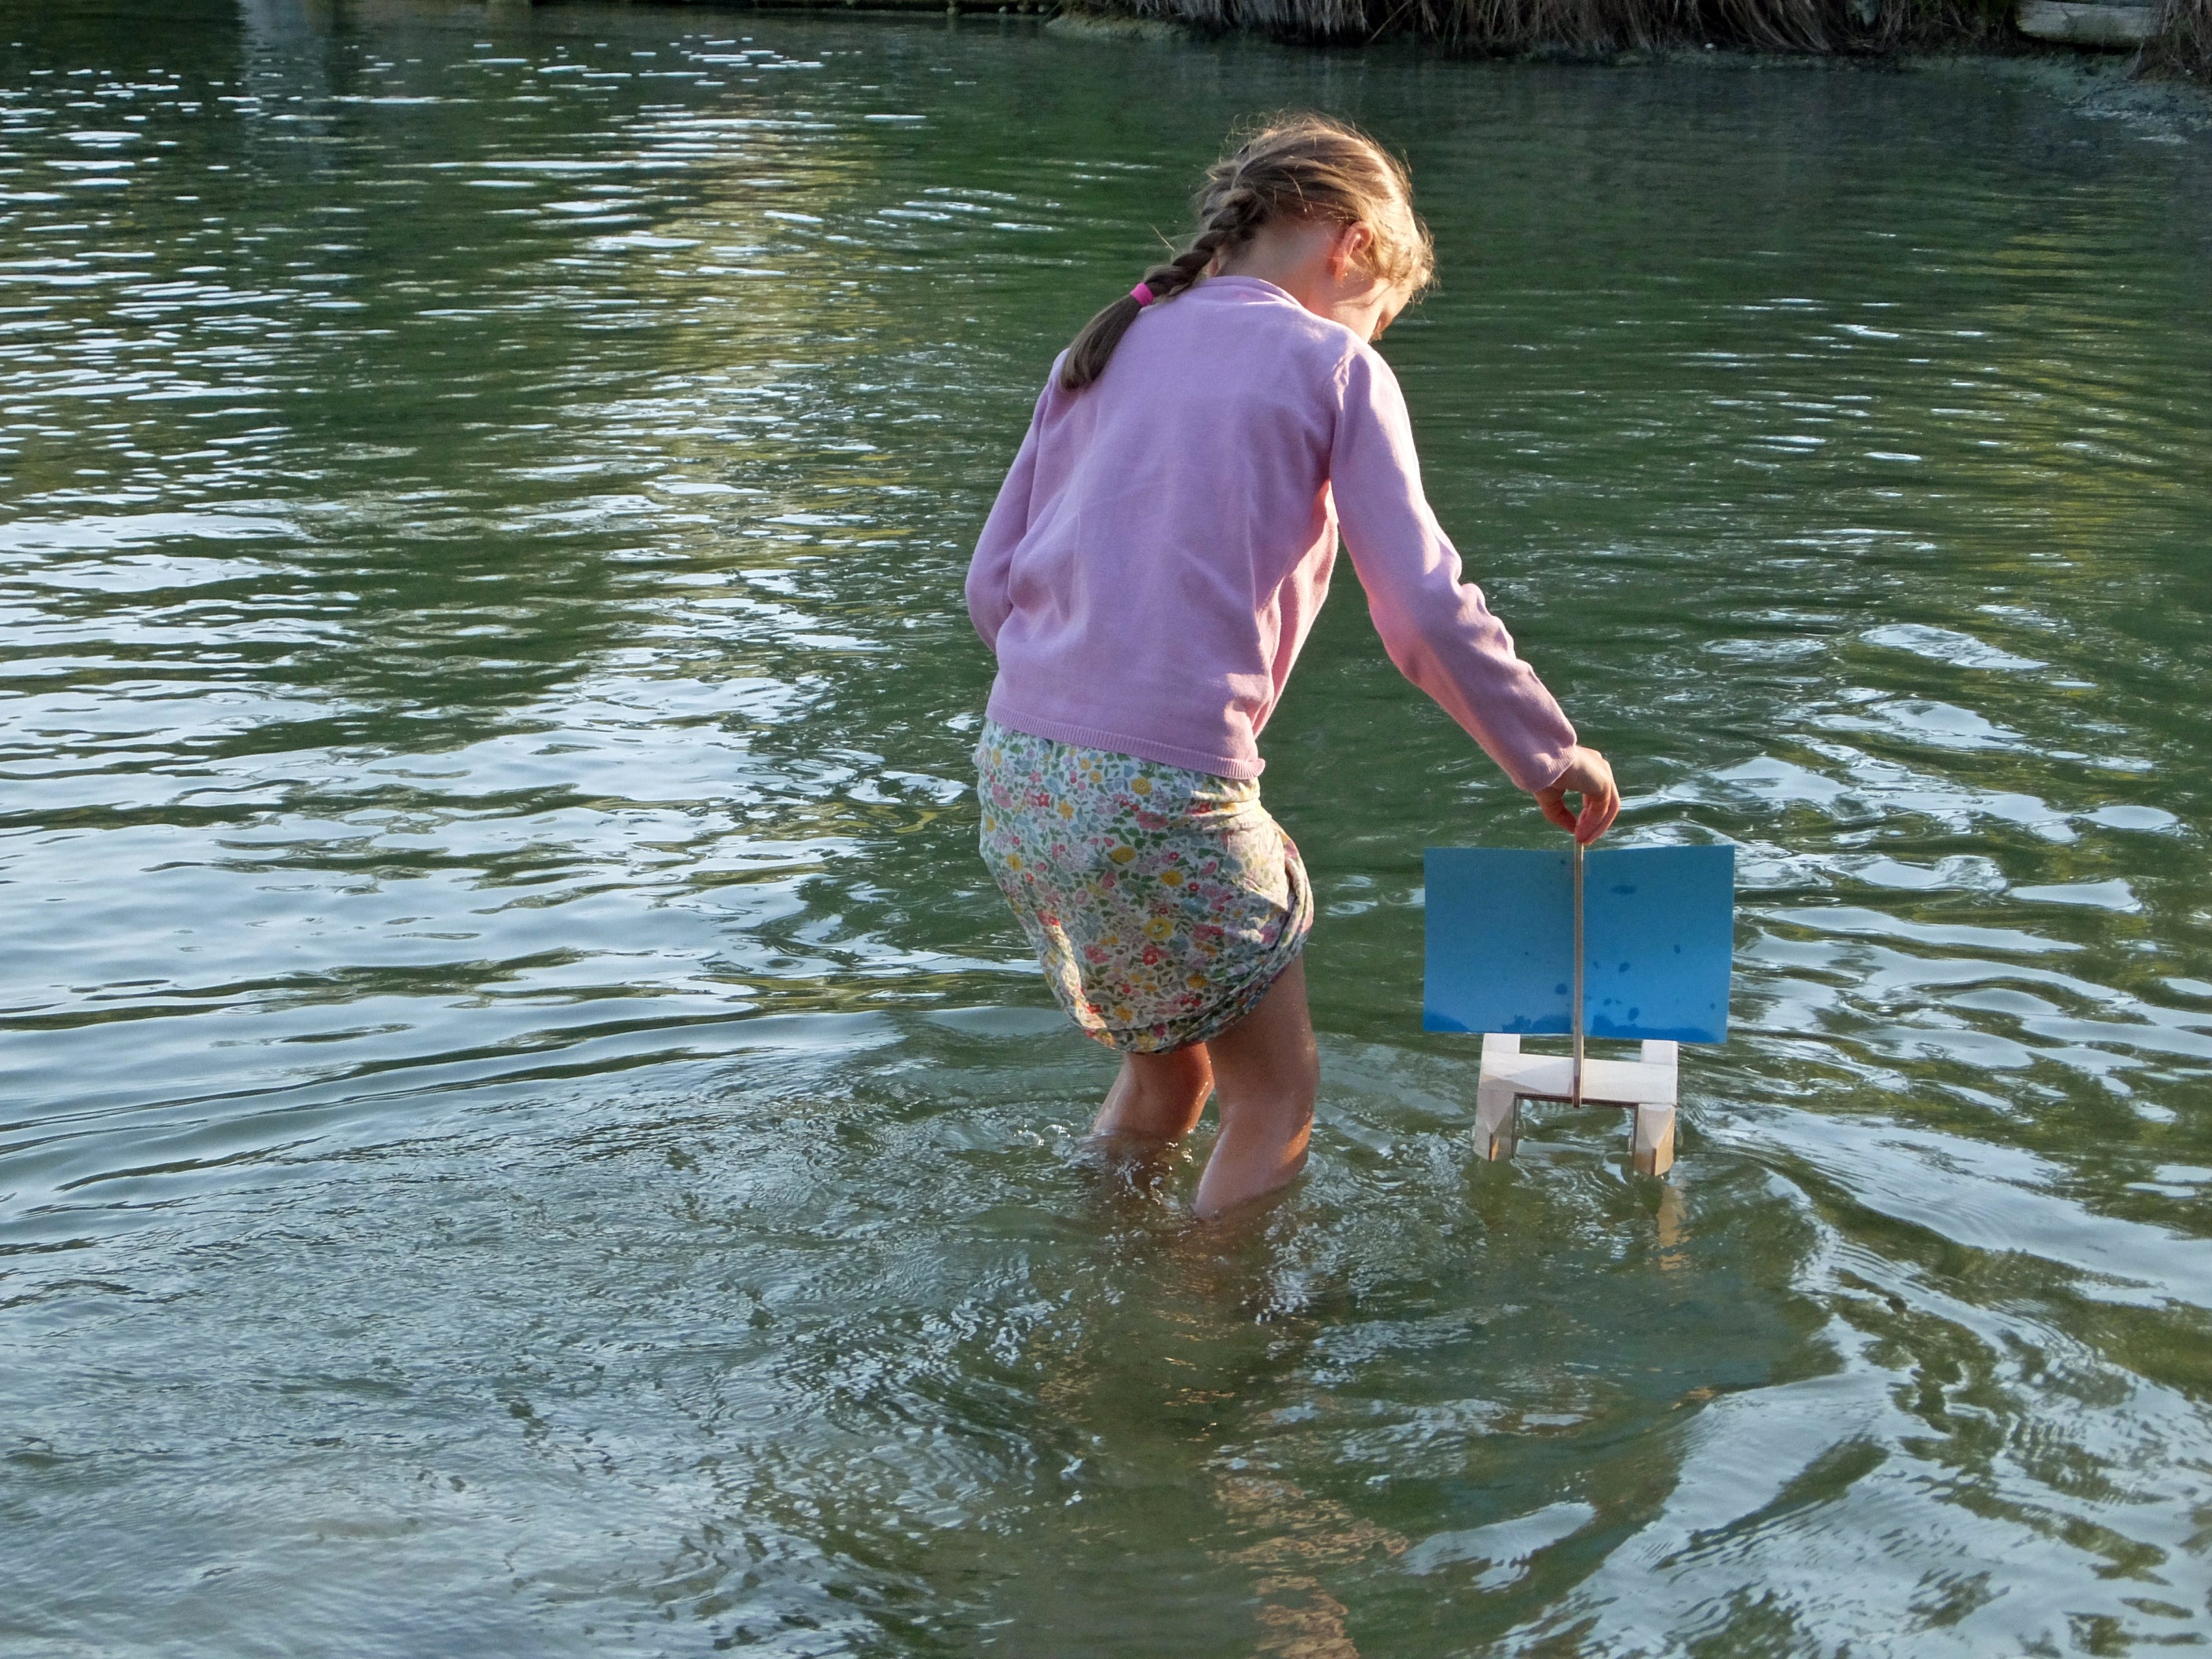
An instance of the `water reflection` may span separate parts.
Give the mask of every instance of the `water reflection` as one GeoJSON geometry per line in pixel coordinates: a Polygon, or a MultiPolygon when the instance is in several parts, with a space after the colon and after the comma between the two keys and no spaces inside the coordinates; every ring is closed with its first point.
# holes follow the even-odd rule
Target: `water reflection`
{"type": "Polygon", "coordinates": [[[1597,74],[1261,50],[1105,51],[1000,25],[270,0],[198,13],[118,3],[17,21],[0,57],[0,606],[7,1125],[0,1138],[0,1543],[31,1651],[264,1644],[312,1626],[340,1650],[1306,1653],[2118,1650],[2196,1634],[2203,1589],[2212,973],[2199,877],[2212,354],[2200,300],[2212,228],[2198,156],[1990,77],[1597,74]],[[1443,246],[1448,287],[1392,331],[1440,508],[1525,644],[1628,780],[1632,840],[1732,839],[1745,879],[1736,1043],[1690,1062],[1684,1158],[1667,1184],[1626,1178],[1617,1120],[1543,1113],[1511,1170],[1471,1158],[1465,1048],[1413,1032],[1422,844],[1533,838],[1534,819],[1380,657],[1355,594],[1339,595],[1271,738],[1270,802],[1301,838],[1326,912],[1313,962],[1330,1082],[1312,1178],[1255,1233],[1188,1231],[1171,1202],[1190,1169],[1118,1188],[1075,1153],[1103,1061],[1060,1030],[970,851],[963,780],[987,669],[953,599],[965,552],[1051,353],[1127,275],[1234,113],[1302,101],[1347,110],[1407,147],[1443,246]]]}

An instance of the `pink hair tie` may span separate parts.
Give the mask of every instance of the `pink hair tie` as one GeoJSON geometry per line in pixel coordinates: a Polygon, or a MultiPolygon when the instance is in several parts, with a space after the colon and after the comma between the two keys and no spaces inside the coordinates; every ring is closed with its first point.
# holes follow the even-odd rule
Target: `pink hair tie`
{"type": "Polygon", "coordinates": [[[1147,307],[1155,302],[1156,296],[1147,283],[1140,281],[1131,291],[1131,296],[1134,298],[1141,307],[1147,307]]]}

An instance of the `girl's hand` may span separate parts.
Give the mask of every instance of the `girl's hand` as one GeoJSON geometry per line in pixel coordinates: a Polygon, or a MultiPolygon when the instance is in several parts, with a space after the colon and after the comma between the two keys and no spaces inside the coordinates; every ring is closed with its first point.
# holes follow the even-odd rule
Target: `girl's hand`
{"type": "Polygon", "coordinates": [[[1577,842],[1585,845],[1594,842],[1611,826],[1620,807],[1620,795],[1610,768],[1603,756],[1593,749],[1578,745],[1571,750],[1567,766],[1553,783],[1534,793],[1534,798],[1546,817],[1555,825],[1571,832],[1577,842]],[[1579,816],[1569,811],[1564,799],[1571,792],[1581,797],[1579,816]]]}

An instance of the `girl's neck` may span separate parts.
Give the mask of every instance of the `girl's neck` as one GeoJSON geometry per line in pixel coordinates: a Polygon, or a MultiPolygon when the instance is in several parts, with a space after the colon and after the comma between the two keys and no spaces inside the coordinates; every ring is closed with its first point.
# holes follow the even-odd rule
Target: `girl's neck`
{"type": "Polygon", "coordinates": [[[1364,339],[1374,339],[1396,314],[1404,298],[1367,270],[1358,258],[1372,238],[1364,225],[1344,225],[1324,220],[1273,222],[1214,266],[1214,275],[1258,278],[1283,289],[1308,311],[1349,326],[1364,339]]]}

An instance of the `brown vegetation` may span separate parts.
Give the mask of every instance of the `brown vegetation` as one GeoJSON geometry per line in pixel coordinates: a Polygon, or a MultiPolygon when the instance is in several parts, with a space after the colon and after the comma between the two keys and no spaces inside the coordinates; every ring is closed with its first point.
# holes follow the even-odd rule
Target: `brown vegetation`
{"type": "Polygon", "coordinates": [[[2140,65],[2149,72],[2174,74],[2202,82],[2212,82],[2212,0],[2164,0],[2158,31],[2144,49],[2140,65]]]}
{"type": "MultiPolygon", "coordinates": [[[[1952,47],[2019,43],[2011,21],[2014,0],[1092,0],[1116,11],[1212,29],[1241,28],[1299,39],[1348,41],[1407,34],[1474,52],[1606,56],[1626,51],[1717,46],[1756,51],[1820,54],[1877,54],[1902,47],[1952,47]]],[[[2137,63],[2141,70],[2212,82],[2212,0],[2163,0],[2159,27],[2137,63]]]]}
{"type": "MultiPolygon", "coordinates": [[[[1755,50],[1814,53],[1874,53],[1911,44],[1968,44],[2000,38],[2009,30],[2010,0],[1123,0],[1131,10],[1206,27],[1240,27],[1315,40],[1369,40],[1393,34],[1411,34],[1479,52],[1568,52],[1604,55],[1627,50],[1713,45],[1755,50]]],[[[2169,7],[2204,14],[2212,0],[2167,0],[2169,7]]]]}

